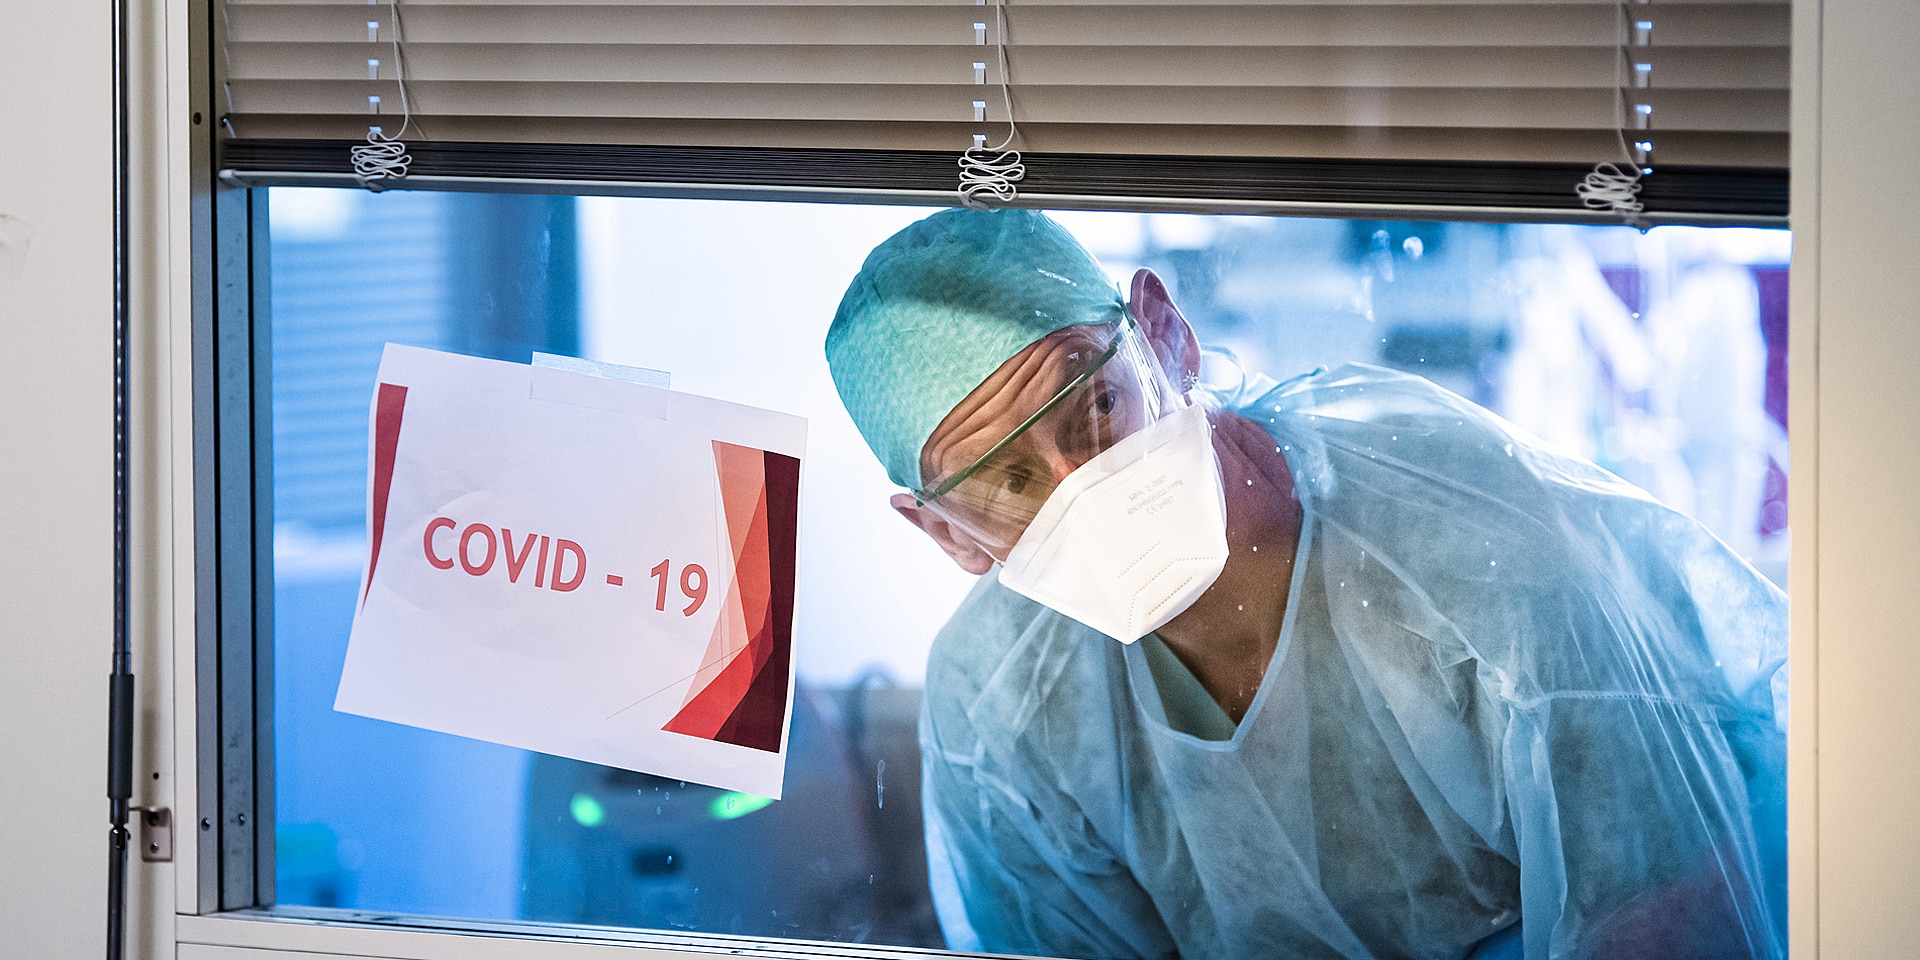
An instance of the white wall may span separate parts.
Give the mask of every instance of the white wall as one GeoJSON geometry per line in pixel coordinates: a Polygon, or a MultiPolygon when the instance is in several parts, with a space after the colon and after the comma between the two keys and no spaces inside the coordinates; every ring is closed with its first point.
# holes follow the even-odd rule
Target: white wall
{"type": "Polygon", "coordinates": [[[106,686],[112,638],[111,322],[112,318],[110,66],[108,4],[8,4],[0,36],[0,191],[0,813],[6,839],[0,847],[0,955],[27,958],[98,957],[102,951],[106,852],[106,686]]]}
{"type": "MultiPolygon", "coordinates": [[[[99,958],[104,950],[108,813],[106,790],[107,687],[113,632],[112,334],[113,330],[111,4],[6,4],[0,39],[0,234],[0,834],[0,956],[38,959],[99,958]]],[[[177,104],[185,90],[162,79],[166,62],[178,62],[185,38],[162,30],[160,4],[132,3],[133,205],[141,227],[134,233],[132,362],[136,413],[150,414],[166,403],[167,313],[185,307],[184,288],[167,283],[168,204],[179,206],[181,178],[165,179],[162,159],[183,149],[155,105],[170,89],[177,104]]],[[[168,501],[174,490],[164,434],[138,432],[129,466],[135,489],[131,567],[136,603],[134,667],[139,680],[133,803],[175,803],[170,751],[174,640],[167,597],[192,583],[171,581],[164,559],[168,501]]],[[[171,956],[172,865],[147,864],[129,853],[129,957],[171,956]]],[[[167,6],[177,20],[185,5],[175,0],[167,6]]]]}
{"type": "MultiPolygon", "coordinates": [[[[1795,527],[1819,533],[1800,542],[1819,565],[1798,564],[1795,581],[1797,737],[1814,736],[1819,754],[1799,753],[1795,798],[1817,797],[1794,810],[1796,917],[1819,903],[1819,925],[1796,924],[1796,955],[1838,958],[1904,958],[1920,948],[1920,637],[1912,601],[1920,575],[1920,482],[1920,318],[1920,273],[1914,255],[1920,196],[1905,184],[1920,147],[1920,6],[1908,0],[1798,0],[1796,7],[1796,361],[1795,434],[1815,425],[1814,461],[1796,458],[1796,480],[1795,527]],[[1818,650],[1803,642],[1817,626],[1818,650]]],[[[0,601],[0,931],[0,953],[33,959],[100,955],[105,843],[105,695],[111,620],[109,89],[106,4],[11,4],[0,46],[0,274],[0,601]]],[[[148,652],[141,667],[148,692],[164,670],[148,652]]],[[[166,795],[141,767],[139,790],[166,795]]],[[[145,719],[163,726],[169,718],[163,704],[145,719]]],[[[163,939],[172,933],[163,921],[148,928],[163,939]]]]}
{"type": "MultiPolygon", "coordinates": [[[[1796,253],[1804,252],[1794,322],[1818,309],[1817,584],[1794,582],[1794,602],[1811,601],[1818,624],[1817,677],[1819,954],[1834,959],[1920,956],[1920,755],[1920,625],[1916,624],[1916,585],[1920,585],[1920,434],[1920,198],[1907,182],[1920,151],[1920,5],[1910,0],[1827,0],[1802,14],[1796,54],[1819,52],[1819,98],[1799,103],[1795,119],[1796,253]]],[[[1795,825],[1808,826],[1806,811],[1796,811],[1795,825]]],[[[1809,944],[1808,931],[1796,931],[1796,944],[1809,944]]]]}

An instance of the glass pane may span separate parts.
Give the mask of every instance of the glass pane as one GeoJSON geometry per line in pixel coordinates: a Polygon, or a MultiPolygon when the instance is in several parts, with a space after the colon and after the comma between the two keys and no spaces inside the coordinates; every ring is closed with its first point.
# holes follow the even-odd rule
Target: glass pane
{"type": "MultiPolygon", "coordinates": [[[[894,485],[842,404],[821,345],[844,292],[874,247],[929,213],[917,207],[273,189],[270,196],[278,896],[281,905],[1056,955],[1243,956],[1257,942],[1339,954],[1519,955],[1519,905],[1590,946],[1673,946],[1663,906],[1689,905],[1709,940],[1740,935],[1763,957],[1784,926],[1780,741],[1786,680],[1768,645],[1786,569],[1786,232],[1782,231],[1381,222],[1098,212],[1055,213],[1124,299],[1139,268],[1154,270],[1202,347],[1197,379],[1215,407],[1267,428],[1298,503],[1279,598],[1289,620],[1229,691],[1218,660],[1181,643],[1178,619],[1140,644],[1121,645],[975,578],[888,505],[894,485]],[[333,712],[364,554],[368,406],[385,342],[526,362],[536,350],[667,371],[674,389],[801,415],[809,421],[796,623],[797,679],[784,800],[773,801],[333,712]],[[1584,749],[1592,737],[1627,726],[1722,748],[1726,765],[1667,777],[1655,769],[1680,751],[1584,749]],[[1619,630],[1643,674],[1569,680],[1570,658],[1526,651],[1581,649],[1597,623],[1619,630]],[[1022,642],[976,634],[985,606],[1021,612],[1022,642]],[[1683,797],[1712,812],[1632,831],[1683,797]],[[1586,808],[1559,807],[1525,786],[1544,777],[1586,808]],[[1503,463],[1518,459],[1540,500],[1524,503],[1503,463]],[[1030,639],[1050,630],[1078,643],[1043,656],[1030,639]],[[1730,900],[1759,913],[1714,927],[1730,900]],[[1558,869],[1573,897],[1536,888],[1558,869]],[[1592,770],[1648,770],[1645,783],[1592,770]],[[1580,833],[1583,815],[1613,832],[1580,833]]],[[[1244,543],[1246,519],[1228,493],[1228,543],[1244,543]]]]}

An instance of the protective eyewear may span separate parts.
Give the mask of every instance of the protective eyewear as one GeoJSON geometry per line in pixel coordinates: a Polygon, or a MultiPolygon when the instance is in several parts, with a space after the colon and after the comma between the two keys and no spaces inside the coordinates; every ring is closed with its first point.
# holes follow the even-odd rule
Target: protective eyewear
{"type": "Polygon", "coordinates": [[[1161,417],[1172,393],[1150,347],[1130,318],[1122,323],[1103,349],[999,441],[965,467],[915,494],[915,499],[972,536],[996,558],[1001,560],[1066,475],[1139,429],[1161,417]]]}

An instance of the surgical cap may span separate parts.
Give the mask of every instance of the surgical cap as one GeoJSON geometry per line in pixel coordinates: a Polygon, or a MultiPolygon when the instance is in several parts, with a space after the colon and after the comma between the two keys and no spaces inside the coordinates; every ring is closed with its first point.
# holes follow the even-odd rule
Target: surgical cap
{"type": "Polygon", "coordinates": [[[928,438],[954,406],[1012,356],[1049,333],[1070,325],[1110,322],[1125,314],[1117,289],[1091,255],[1062,227],[1037,211],[946,210],[909,226],[874,248],[845,293],[827,336],[825,348],[833,380],[848,412],[893,481],[904,488],[921,489],[920,455],[928,438]]]}

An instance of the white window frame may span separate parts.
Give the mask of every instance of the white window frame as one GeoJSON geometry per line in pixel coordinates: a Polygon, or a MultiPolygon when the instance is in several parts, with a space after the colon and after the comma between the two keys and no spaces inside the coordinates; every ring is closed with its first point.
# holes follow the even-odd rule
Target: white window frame
{"type": "MultiPolygon", "coordinates": [[[[153,144],[135,172],[143,195],[135,244],[153,252],[135,290],[146,307],[134,315],[143,349],[131,372],[149,385],[137,399],[130,431],[149,469],[139,474],[132,522],[142,549],[133,620],[144,627],[139,641],[165,652],[142,676],[138,801],[170,805],[180,832],[172,864],[134,865],[130,955],[200,960],[366,958],[691,958],[738,952],[791,957],[925,955],[919,951],[875,951],[834,944],[766,944],[764,951],[724,938],[655,938],[604,930],[562,940],[534,935],[530,927],[444,931],[218,912],[201,879],[205,868],[192,836],[208,799],[200,788],[202,722],[195,709],[202,650],[195,578],[202,547],[195,529],[195,400],[208,385],[194,365],[195,310],[214,292],[205,286],[213,254],[195,233],[196,218],[211,215],[212,186],[194,65],[205,61],[203,0],[167,0],[154,17],[136,22],[134,48],[142,57],[141,118],[153,144]]],[[[1911,826],[1846,822],[1840,815],[1882,784],[1920,780],[1920,757],[1893,752],[1816,766],[1823,738],[1864,734],[1881,718],[1914,723],[1912,707],[1863,704],[1847,694],[1869,686],[1862,659],[1909,679],[1920,672],[1912,628],[1895,627],[1905,595],[1873,602],[1854,594],[1823,606],[1820,587],[1857,578],[1886,584],[1885,567],[1912,572],[1911,544],[1898,541],[1915,512],[1896,513],[1888,531],[1823,550],[1822,518],[1859,533],[1859,517],[1877,506],[1855,498],[1896,489],[1885,471],[1863,466],[1886,441],[1865,426],[1821,422],[1822,401],[1852,410],[1871,399],[1889,405],[1920,403],[1920,385],[1853,349],[1823,355],[1819,350],[1823,314],[1833,336],[1899,342],[1905,315],[1872,312],[1871,293],[1822,288],[1822,188],[1856,201],[1870,179],[1856,172],[1822,182],[1822,163],[1833,160],[1821,138],[1856,143],[1881,118],[1856,108],[1823,115],[1822,64],[1847,58],[1846,46],[1822,47],[1826,8],[1816,0],[1795,3],[1794,83],[1795,255],[1792,296],[1790,407],[1795,451],[1789,494],[1795,543],[1790,578],[1793,635],[1789,789],[1791,943],[1795,955],[1855,956],[1912,942],[1920,921],[1877,906],[1919,893],[1898,865],[1920,852],[1920,837],[1911,826]],[[1815,640],[1823,625],[1841,631],[1853,652],[1822,675],[1815,640]],[[1889,890],[1850,906],[1863,884],[1889,890]],[[1834,807],[1827,817],[1818,804],[1824,791],[1834,807]]],[[[1914,104],[1882,94],[1879,107],[1920,123],[1914,104]]],[[[79,51],[104,64],[106,37],[87,35],[79,51]]],[[[1871,228],[1837,221],[1831,233],[1848,241],[1871,228]]],[[[1889,193],[1886,202],[1920,217],[1911,194],[1889,193]]],[[[1865,47],[1856,5],[1845,43],[1865,47]]],[[[85,122],[105,125],[105,105],[83,107],[85,122]]],[[[1902,743],[1908,726],[1872,731],[1902,743]]],[[[1832,96],[1866,89],[1857,76],[1832,96]]],[[[1889,292],[1911,279],[1883,281],[1889,292]]]]}

